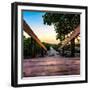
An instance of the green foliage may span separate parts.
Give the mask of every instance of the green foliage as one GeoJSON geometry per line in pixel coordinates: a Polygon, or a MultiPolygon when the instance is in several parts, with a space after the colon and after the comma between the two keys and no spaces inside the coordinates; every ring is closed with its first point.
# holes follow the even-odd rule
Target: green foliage
{"type": "Polygon", "coordinates": [[[57,35],[56,39],[60,39],[61,41],[65,39],[65,35],[66,35],[75,29],[80,23],[80,15],[78,14],[62,14],[58,13],[46,12],[43,17],[44,23],[44,24],[48,25],[52,25],[53,23],[56,32],[57,34],[57,35]]]}
{"type": "MultiPolygon", "coordinates": [[[[65,39],[65,35],[66,35],[75,29],[80,23],[80,14],[71,14],[65,13],[61,14],[58,12],[59,13],[47,12],[43,15],[43,18],[44,24],[49,25],[54,25],[55,30],[57,34],[56,39],[60,39],[58,40],[63,41],[65,39]]],[[[74,38],[72,42],[71,40],[71,56],[74,56],[75,46],[75,40],[74,38]]],[[[63,54],[64,52],[64,47],[63,49],[63,54]]]]}
{"type": "Polygon", "coordinates": [[[23,49],[24,53],[24,58],[26,58],[30,57],[30,53],[31,55],[30,50],[31,38],[25,38],[25,36],[22,38],[24,38],[24,42],[23,40],[24,46],[24,51],[23,49]]]}
{"type": "Polygon", "coordinates": [[[23,49],[24,53],[24,58],[31,58],[35,55],[33,54],[40,54],[41,52],[40,53],[41,49],[41,47],[33,40],[32,40],[30,36],[30,38],[26,38],[24,35],[23,38],[24,42],[23,40],[24,46],[24,51],[23,49]]]}
{"type": "MultiPolygon", "coordinates": [[[[30,58],[37,57],[41,56],[42,49],[31,37],[29,38],[25,38],[27,37],[23,36],[23,40],[24,46],[23,44],[24,49],[23,50],[24,54],[24,58],[30,58]]],[[[49,43],[42,42],[47,49],[48,50],[50,50],[50,47],[52,47],[57,50],[58,50],[58,49],[57,45],[53,44],[49,44],[49,43]]]]}
{"type": "Polygon", "coordinates": [[[53,49],[58,50],[58,45],[54,44],[47,43],[43,42],[44,46],[48,49],[46,50],[50,50],[50,47],[55,48],[53,49]]]}
{"type": "Polygon", "coordinates": [[[48,50],[50,50],[50,47],[52,45],[44,42],[42,42],[47,49],[48,50]]]}

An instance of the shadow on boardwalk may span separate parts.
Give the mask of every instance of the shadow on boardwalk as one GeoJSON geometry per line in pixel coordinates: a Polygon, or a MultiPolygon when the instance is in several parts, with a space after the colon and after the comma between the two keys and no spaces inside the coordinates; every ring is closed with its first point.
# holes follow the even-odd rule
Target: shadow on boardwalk
{"type": "Polygon", "coordinates": [[[78,57],[70,58],[66,58],[58,56],[54,56],[50,57],[45,57],[30,59],[24,59],[23,62],[23,75],[24,77],[28,77],[43,76],[49,76],[64,75],[79,75],[80,73],[80,58],[78,57]]]}

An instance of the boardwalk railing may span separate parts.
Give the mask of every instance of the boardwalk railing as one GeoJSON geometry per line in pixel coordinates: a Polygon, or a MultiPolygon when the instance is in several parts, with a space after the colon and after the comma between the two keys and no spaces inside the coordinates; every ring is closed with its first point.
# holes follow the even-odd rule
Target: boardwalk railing
{"type": "MultiPolygon", "coordinates": [[[[26,22],[27,21],[23,20],[23,28],[26,33],[30,36],[31,36],[31,40],[33,45],[31,48],[32,48],[31,51],[32,52],[33,47],[34,49],[34,54],[36,54],[35,49],[35,43],[37,43],[41,48],[41,54],[43,57],[44,51],[47,52],[47,49],[38,38],[30,27],[26,22]]],[[[35,58],[35,55],[34,56],[35,58]]]]}
{"type": "Polygon", "coordinates": [[[59,48],[63,48],[66,44],[67,46],[67,42],[68,44],[73,38],[77,37],[80,33],[80,26],[78,26],[73,32],[69,38],[68,37],[63,41],[62,42],[62,46],[59,48]]]}

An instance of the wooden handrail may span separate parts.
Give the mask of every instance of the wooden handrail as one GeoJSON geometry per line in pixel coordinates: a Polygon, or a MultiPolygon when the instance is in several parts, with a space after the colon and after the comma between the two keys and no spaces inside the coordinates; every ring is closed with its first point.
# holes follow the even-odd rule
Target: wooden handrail
{"type": "Polygon", "coordinates": [[[27,24],[25,20],[23,20],[23,27],[24,31],[36,41],[46,52],[47,50],[47,49],[41,42],[35,34],[28,24],[27,24]]]}
{"type": "Polygon", "coordinates": [[[69,42],[74,38],[78,36],[80,33],[80,26],[78,26],[73,32],[69,38],[68,37],[63,41],[61,42],[63,43],[61,47],[59,48],[62,48],[69,42]]]}

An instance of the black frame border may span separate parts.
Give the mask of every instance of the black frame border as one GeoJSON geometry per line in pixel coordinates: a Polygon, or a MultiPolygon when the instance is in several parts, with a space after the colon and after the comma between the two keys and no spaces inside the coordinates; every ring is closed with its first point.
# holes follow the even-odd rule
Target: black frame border
{"type": "Polygon", "coordinates": [[[11,4],[11,86],[16,87],[32,86],[36,86],[49,85],[53,85],[64,84],[68,84],[83,83],[87,83],[88,81],[88,50],[87,52],[88,48],[88,7],[86,6],[81,6],[65,5],[51,4],[35,3],[29,3],[19,2],[15,2],[11,4]],[[17,60],[18,56],[17,52],[18,48],[17,44],[18,46],[18,38],[17,40],[18,34],[17,30],[18,26],[18,20],[17,22],[18,18],[17,14],[18,16],[18,12],[17,10],[19,5],[28,6],[37,6],[42,7],[40,6],[46,7],[50,7],[61,8],[59,7],[64,8],[69,8],[80,9],[84,9],[85,11],[85,27],[86,25],[85,30],[86,30],[85,35],[85,49],[86,47],[85,54],[85,61],[86,59],[85,64],[86,67],[85,68],[85,80],[70,81],[56,82],[39,83],[29,84],[18,84],[18,62],[17,60]]]}

